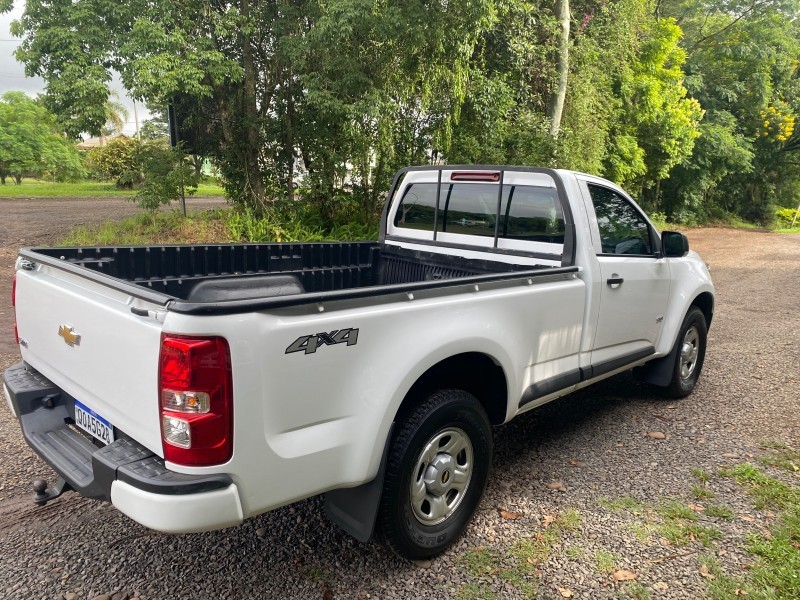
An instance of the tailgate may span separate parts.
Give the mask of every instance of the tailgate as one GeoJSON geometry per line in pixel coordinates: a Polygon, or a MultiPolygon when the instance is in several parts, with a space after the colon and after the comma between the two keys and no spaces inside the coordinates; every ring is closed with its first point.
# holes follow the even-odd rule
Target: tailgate
{"type": "Polygon", "coordinates": [[[158,401],[158,363],[160,344],[161,323],[156,318],[133,315],[131,307],[155,311],[163,308],[102,284],[50,266],[39,264],[32,270],[17,270],[16,295],[16,314],[22,358],[72,397],[158,455],[162,455],[158,401]]]}

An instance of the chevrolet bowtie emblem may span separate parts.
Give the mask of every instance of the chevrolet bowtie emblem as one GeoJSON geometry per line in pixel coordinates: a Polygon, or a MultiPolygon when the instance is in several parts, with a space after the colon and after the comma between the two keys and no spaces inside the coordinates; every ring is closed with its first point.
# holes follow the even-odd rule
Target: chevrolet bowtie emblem
{"type": "Polygon", "coordinates": [[[61,325],[59,328],[58,335],[62,337],[67,345],[73,347],[77,345],[80,345],[81,335],[77,334],[72,326],[65,325],[61,325]]]}

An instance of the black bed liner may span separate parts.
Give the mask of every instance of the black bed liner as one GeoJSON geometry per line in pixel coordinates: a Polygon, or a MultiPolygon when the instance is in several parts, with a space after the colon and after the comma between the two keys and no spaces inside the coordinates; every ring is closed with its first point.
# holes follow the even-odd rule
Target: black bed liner
{"type": "Polygon", "coordinates": [[[177,312],[200,314],[241,312],[266,308],[380,295],[398,292],[498,280],[576,272],[576,267],[553,267],[511,264],[487,260],[478,260],[387,246],[378,242],[344,242],[336,243],[226,244],[23,249],[20,255],[31,260],[49,264],[124,290],[134,296],[166,305],[177,312]]]}

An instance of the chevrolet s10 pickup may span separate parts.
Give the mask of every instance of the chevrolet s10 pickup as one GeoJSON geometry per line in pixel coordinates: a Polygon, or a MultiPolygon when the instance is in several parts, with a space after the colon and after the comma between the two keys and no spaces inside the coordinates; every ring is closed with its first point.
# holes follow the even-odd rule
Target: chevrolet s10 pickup
{"type": "Polygon", "coordinates": [[[54,484],[35,482],[36,500],[43,504],[67,490],[108,502],[143,526],[166,532],[196,532],[235,526],[250,517],[322,493],[330,519],[361,541],[378,531],[396,553],[414,560],[439,554],[464,531],[484,493],[492,460],[492,426],[605,378],[636,367],[637,376],[677,398],[691,394],[701,372],[714,305],[714,290],[707,267],[680,232],[659,232],[628,194],[607,180],[571,171],[509,166],[410,167],[397,174],[385,206],[378,242],[31,248],[20,249],[12,293],[21,361],[4,372],[4,393],[28,443],[60,476],[54,484]]]}

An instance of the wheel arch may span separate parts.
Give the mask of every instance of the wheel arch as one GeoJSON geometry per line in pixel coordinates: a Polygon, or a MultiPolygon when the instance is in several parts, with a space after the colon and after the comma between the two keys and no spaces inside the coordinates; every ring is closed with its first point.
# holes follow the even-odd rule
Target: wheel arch
{"type": "Polygon", "coordinates": [[[714,295],[707,291],[699,294],[692,300],[689,308],[696,307],[702,311],[705,318],[707,327],[710,327],[713,316],[714,308],[714,295]]]}
{"type": "Polygon", "coordinates": [[[470,393],[481,403],[492,425],[498,425],[506,420],[508,405],[508,381],[503,367],[489,355],[479,352],[464,352],[446,358],[429,367],[414,383],[405,395],[395,414],[394,421],[416,404],[432,393],[444,389],[460,389],[470,393]]]}

